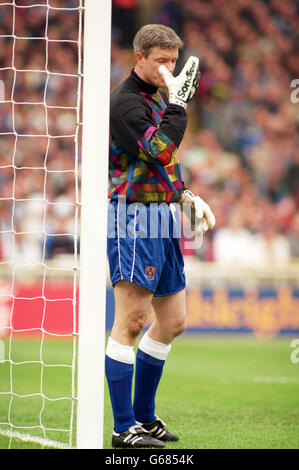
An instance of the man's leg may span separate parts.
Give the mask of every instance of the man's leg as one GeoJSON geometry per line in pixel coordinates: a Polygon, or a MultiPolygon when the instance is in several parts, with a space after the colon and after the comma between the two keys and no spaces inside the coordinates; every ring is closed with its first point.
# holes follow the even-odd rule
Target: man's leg
{"type": "Polygon", "coordinates": [[[152,304],[155,314],[155,319],[148,331],[149,336],[154,340],[164,344],[170,344],[174,338],[178,336],[184,332],[186,328],[186,291],[184,289],[176,293],[168,296],[154,297],[152,300],[152,304]]]}
{"type": "Polygon", "coordinates": [[[126,281],[120,281],[114,286],[115,306],[115,316],[114,323],[108,343],[106,351],[105,366],[107,379],[110,395],[114,418],[114,432],[120,433],[128,429],[136,423],[132,406],[132,383],[135,358],[133,348],[136,339],[143,327],[148,314],[149,308],[153,295],[149,290],[126,281]]]}
{"type": "MultiPolygon", "coordinates": [[[[152,423],[156,420],[155,409],[155,397],[162,373],[166,358],[170,350],[173,339],[184,331],[186,326],[185,293],[185,289],[177,293],[163,297],[157,297],[153,298],[152,303],[155,314],[155,319],[148,331],[140,341],[136,359],[135,393],[134,396],[134,414],[137,422],[144,423],[152,423]]],[[[167,440],[177,440],[177,436],[161,427],[159,431],[162,434],[155,434],[155,437],[167,440]]],[[[151,429],[150,424],[148,429],[151,429]]]]}

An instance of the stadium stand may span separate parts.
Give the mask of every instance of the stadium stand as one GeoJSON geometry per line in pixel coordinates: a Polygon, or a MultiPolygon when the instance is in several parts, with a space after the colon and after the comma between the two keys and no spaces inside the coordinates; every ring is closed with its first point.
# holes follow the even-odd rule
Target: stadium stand
{"type": "MultiPolygon", "coordinates": [[[[197,250],[185,250],[185,254],[206,261],[231,261],[248,262],[248,256],[254,263],[268,261],[290,262],[299,258],[299,173],[298,104],[291,101],[291,81],[299,75],[299,60],[295,45],[298,28],[299,1],[261,0],[225,0],[147,1],[113,1],[113,34],[111,68],[111,89],[120,82],[134,64],[127,30],[122,29],[119,17],[126,10],[135,21],[129,25],[132,38],[139,25],[149,22],[162,22],[176,29],[183,37],[185,44],[183,60],[191,54],[199,56],[202,76],[198,93],[190,108],[189,132],[184,139],[180,154],[185,185],[208,201],[216,216],[217,224],[215,229],[206,235],[203,245],[197,250]]],[[[21,41],[17,40],[14,59],[16,68],[44,70],[44,40],[21,41]]],[[[75,45],[56,42],[49,45],[48,70],[76,74],[77,54],[75,45]]],[[[76,81],[70,77],[51,77],[47,90],[46,103],[71,107],[76,105],[76,81]]],[[[46,138],[41,137],[30,142],[19,138],[16,154],[16,165],[20,167],[43,167],[45,158],[46,138]]],[[[33,74],[18,74],[13,97],[15,101],[39,101],[43,92],[46,74],[41,72],[33,74]]],[[[44,37],[45,20],[43,9],[19,10],[16,16],[16,36],[44,37]]],[[[52,9],[49,20],[48,38],[76,40],[77,12],[60,13],[52,9]]],[[[18,105],[16,109],[17,130],[24,134],[43,134],[45,129],[43,108],[18,105]]],[[[48,168],[73,169],[73,143],[67,137],[51,140],[47,161],[48,168]]],[[[74,201],[72,172],[50,174],[47,183],[47,200],[52,201],[74,201]]],[[[16,196],[27,199],[42,191],[44,170],[30,170],[17,171],[16,196]]],[[[59,135],[72,132],[75,124],[75,114],[67,110],[56,119],[55,110],[49,110],[49,133],[59,135]]],[[[73,209],[57,211],[53,215],[49,209],[47,221],[50,233],[71,232],[73,209]]],[[[41,239],[24,236],[16,237],[15,256],[23,256],[29,250],[37,260],[41,255],[41,239]]],[[[41,207],[36,207],[35,219],[30,221],[29,207],[19,206],[15,215],[19,232],[26,231],[26,227],[38,224],[37,217],[41,207]]],[[[0,136],[0,165],[10,165],[14,144],[14,137],[0,136]]],[[[0,67],[10,67],[13,38],[2,37],[0,41],[0,67]]],[[[0,172],[0,197],[5,198],[12,190],[12,169],[8,167],[0,172]]],[[[0,231],[11,225],[12,202],[1,200],[0,205],[0,231]]],[[[2,103],[0,117],[0,132],[11,131],[11,104],[2,103]]],[[[12,35],[12,20],[9,8],[1,8],[0,35],[12,35]]],[[[64,244],[51,239],[47,247],[47,258],[71,249],[67,237],[64,244]]],[[[9,241],[2,235],[0,245],[0,260],[9,257],[9,241]]],[[[6,93],[11,94],[12,71],[3,72],[6,93]]],[[[69,0],[68,6],[77,5],[76,1],[69,0]]]]}

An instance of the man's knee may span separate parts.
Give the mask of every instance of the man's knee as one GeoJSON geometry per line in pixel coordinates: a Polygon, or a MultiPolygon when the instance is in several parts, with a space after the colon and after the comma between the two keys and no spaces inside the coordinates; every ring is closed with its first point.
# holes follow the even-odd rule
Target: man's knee
{"type": "Polygon", "coordinates": [[[177,321],[173,324],[173,336],[176,337],[180,335],[186,330],[187,324],[186,317],[183,318],[177,321]]]}
{"type": "Polygon", "coordinates": [[[115,297],[115,320],[113,328],[114,337],[120,338],[124,341],[134,344],[135,340],[142,330],[145,324],[149,309],[150,304],[152,297],[152,293],[144,288],[126,281],[121,281],[116,284],[114,291],[115,297]]]}
{"type": "Polygon", "coordinates": [[[128,334],[132,339],[136,339],[141,332],[145,324],[148,312],[146,311],[142,308],[134,307],[128,316],[127,324],[127,328],[128,334]]]}

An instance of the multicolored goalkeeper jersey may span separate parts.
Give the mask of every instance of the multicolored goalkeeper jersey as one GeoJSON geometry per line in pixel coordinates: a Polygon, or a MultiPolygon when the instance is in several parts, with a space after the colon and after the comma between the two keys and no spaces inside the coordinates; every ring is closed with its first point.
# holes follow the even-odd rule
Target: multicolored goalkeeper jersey
{"type": "Polygon", "coordinates": [[[187,123],[187,117],[185,109],[177,105],[169,104],[166,95],[155,87],[141,80],[133,70],[130,75],[111,95],[110,120],[110,142],[109,175],[110,181],[109,198],[116,201],[120,195],[126,198],[127,202],[140,202],[144,203],[157,202],[177,202],[181,197],[183,185],[181,178],[181,172],[177,152],[178,147],[183,137],[187,123]]]}

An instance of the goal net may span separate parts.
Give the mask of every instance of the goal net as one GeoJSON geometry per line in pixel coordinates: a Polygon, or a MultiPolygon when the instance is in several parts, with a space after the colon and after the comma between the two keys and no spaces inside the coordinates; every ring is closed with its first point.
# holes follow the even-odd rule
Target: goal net
{"type": "Polygon", "coordinates": [[[0,378],[0,448],[39,447],[67,448],[76,446],[75,434],[77,397],[78,323],[79,244],[82,105],[82,73],[84,0],[0,0],[0,378]]]}

